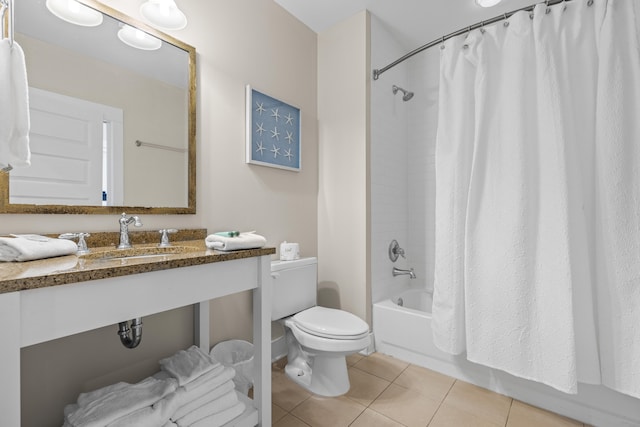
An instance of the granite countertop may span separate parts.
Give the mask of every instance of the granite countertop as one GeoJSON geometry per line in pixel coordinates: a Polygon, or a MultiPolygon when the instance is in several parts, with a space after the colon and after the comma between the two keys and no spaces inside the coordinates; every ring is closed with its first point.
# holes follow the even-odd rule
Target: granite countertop
{"type": "MultiPolygon", "coordinates": [[[[91,248],[91,252],[86,256],[71,255],[26,262],[0,262],[0,293],[6,293],[101,279],[190,266],[275,254],[275,248],[265,248],[225,252],[207,249],[202,238],[197,240],[173,241],[173,246],[187,249],[179,253],[164,253],[160,255],[150,257],[128,258],[102,258],[100,254],[114,251],[114,246],[91,248]]],[[[133,244],[134,248],[157,248],[157,243],[133,244]]]]}

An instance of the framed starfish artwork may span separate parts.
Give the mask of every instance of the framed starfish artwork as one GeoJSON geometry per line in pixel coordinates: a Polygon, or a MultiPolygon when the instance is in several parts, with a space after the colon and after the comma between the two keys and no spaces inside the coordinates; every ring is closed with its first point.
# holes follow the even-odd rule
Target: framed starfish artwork
{"type": "Polygon", "coordinates": [[[246,90],[246,163],[283,169],[293,171],[301,171],[301,116],[299,108],[270,96],[247,85],[246,90]]]}

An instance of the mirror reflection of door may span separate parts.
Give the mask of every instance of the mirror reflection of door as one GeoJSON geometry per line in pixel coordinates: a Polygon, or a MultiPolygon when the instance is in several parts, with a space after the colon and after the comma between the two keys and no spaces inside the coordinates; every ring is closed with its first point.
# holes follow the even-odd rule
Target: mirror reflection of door
{"type": "MultiPolygon", "coordinates": [[[[191,52],[164,38],[157,50],[138,49],[122,42],[118,36],[125,23],[105,13],[99,26],[87,27],[67,22],[49,11],[42,0],[21,0],[15,2],[15,18],[16,40],[24,50],[29,86],[76,99],[120,109],[122,113],[121,129],[123,141],[118,173],[105,175],[108,182],[121,182],[124,192],[111,188],[101,188],[97,193],[93,190],[99,179],[93,176],[77,188],[69,189],[68,182],[79,182],[78,172],[83,168],[78,164],[70,167],[55,156],[49,156],[53,161],[46,172],[11,171],[9,180],[10,192],[9,203],[18,205],[81,206],[133,206],[179,208],[189,207],[190,172],[189,144],[193,144],[190,119],[195,112],[191,104],[191,52]],[[38,192],[48,195],[43,198],[30,189],[25,196],[20,188],[24,182],[13,185],[12,180],[25,174],[36,174],[29,183],[35,188],[36,181],[65,183],[65,190],[52,193],[49,183],[38,192]],[[52,171],[64,171],[62,175],[55,176],[52,171]],[[150,143],[139,147],[135,141],[150,143]],[[103,190],[107,200],[102,200],[103,190]]],[[[106,134],[117,131],[106,128],[106,134]]],[[[132,20],[128,25],[136,25],[132,20]]]]}
{"type": "Polygon", "coordinates": [[[112,107],[38,89],[30,88],[31,131],[30,136],[31,156],[31,168],[18,168],[12,172],[10,184],[10,199],[12,203],[29,204],[98,205],[122,205],[122,181],[112,178],[122,176],[122,171],[114,171],[113,168],[121,168],[122,162],[123,126],[123,110],[112,107]]]}

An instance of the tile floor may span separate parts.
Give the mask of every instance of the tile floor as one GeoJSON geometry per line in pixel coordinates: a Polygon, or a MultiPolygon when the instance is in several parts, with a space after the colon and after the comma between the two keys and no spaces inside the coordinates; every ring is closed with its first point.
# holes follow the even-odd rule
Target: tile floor
{"type": "Polygon", "coordinates": [[[367,357],[354,355],[347,358],[351,388],[346,395],[335,398],[322,398],[311,394],[288,379],[283,371],[283,363],[277,362],[273,364],[272,375],[273,427],[392,427],[396,426],[419,427],[575,427],[588,427],[582,423],[563,417],[421,367],[409,364],[385,355],[375,353],[367,357]]]}

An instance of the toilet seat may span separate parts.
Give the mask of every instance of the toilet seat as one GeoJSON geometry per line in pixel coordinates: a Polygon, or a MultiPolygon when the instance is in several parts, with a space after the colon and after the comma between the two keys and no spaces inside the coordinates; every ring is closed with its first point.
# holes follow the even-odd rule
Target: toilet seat
{"type": "Polygon", "coordinates": [[[358,340],[369,336],[369,328],[368,324],[358,317],[348,312],[340,310],[317,306],[305,310],[293,316],[291,319],[297,328],[306,333],[317,337],[338,340],[358,340]]]}
{"type": "Polygon", "coordinates": [[[306,351],[313,353],[318,352],[330,353],[334,356],[344,355],[360,351],[368,347],[371,343],[371,333],[366,333],[362,337],[355,339],[340,339],[320,337],[306,332],[299,328],[292,318],[288,318],[284,320],[284,324],[291,332],[297,341],[302,347],[306,351]]]}

